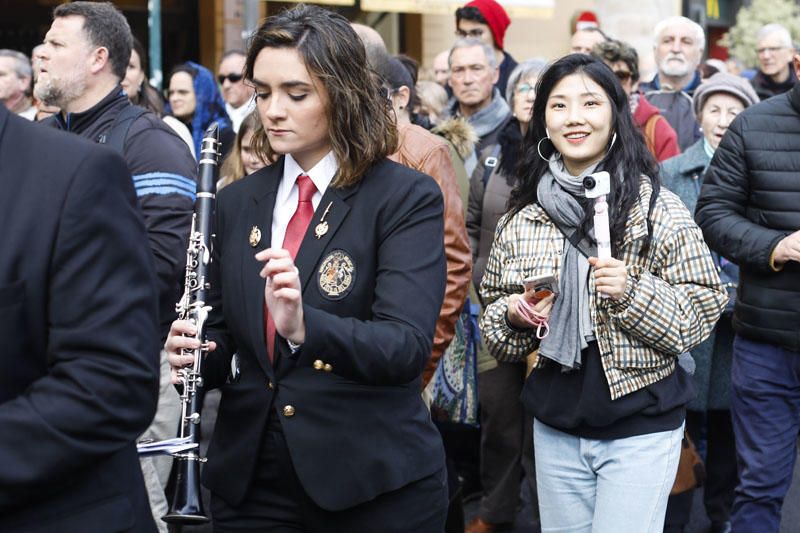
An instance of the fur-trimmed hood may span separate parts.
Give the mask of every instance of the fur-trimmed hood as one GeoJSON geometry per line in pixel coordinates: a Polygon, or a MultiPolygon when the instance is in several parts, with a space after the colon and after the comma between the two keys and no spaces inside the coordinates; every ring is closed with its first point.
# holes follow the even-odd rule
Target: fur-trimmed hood
{"type": "Polygon", "coordinates": [[[461,158],[465,159],[472,154],[479,139],[475,130],[463,117],[450,117],[430,131],[443,137],[452,144],[461,158]]]}

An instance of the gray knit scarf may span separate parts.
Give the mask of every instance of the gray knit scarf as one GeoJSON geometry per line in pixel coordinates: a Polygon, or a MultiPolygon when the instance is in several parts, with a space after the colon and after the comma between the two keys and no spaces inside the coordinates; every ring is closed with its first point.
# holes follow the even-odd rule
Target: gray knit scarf
{"type": "MultiPolygon", "coordinates": [[[[588,283],[590,268],[587,258],[566,238],[559,280],[559,292],[549,316],[550,333],[540,344],[539,355],[561,364],[565,372],[581,366],[581,352],[594,337],[590,315],[588,283]]],[[[597,165],[592,165],[577,176],[570,175],[559,158],[552,156],[549,161],[549,170],[540,178],[537,190],[538,201],[551,220],[570,233],[578,229],[585,212],[575,197],[584,197],[583,178],[593,172],[597,165]]],[[[596,255],[596,245],[593,239],[593,231],[589,232],[590,251],[596,255]]]]}
{"type": "MultiPolygon", "coordinates": [[[[467,118],[468,123],[473,127],[479,139],[481,139],[496,129],[502,124],[507,121],[511,114],[511,110],[509,106],[502,97],[498,89],[494,87],[492,101],[487,106],[467,118]]],[[[454,116],[458,116],[458,103],[454,96],[448,104],[454,116]]]]}

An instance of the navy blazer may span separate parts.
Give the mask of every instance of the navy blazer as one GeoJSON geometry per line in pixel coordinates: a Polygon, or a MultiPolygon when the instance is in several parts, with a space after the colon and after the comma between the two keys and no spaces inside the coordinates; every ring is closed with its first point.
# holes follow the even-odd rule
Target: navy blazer
{"type": "Polygon", "coordinates": [[[430,354],[434,328],[444,296],[446,267],[443,245],[443,199],[433,179],[386,159],[373,167],[355,187],[326,189],[295,260],[300,273],[307,338],[298,353],[292,355],[285,340],[276,335],[274,367],[268,360],[264,331],[264,280],[258,276],[263,265],[253,255],[270,246],[272,218],[276,192],[283,173],[282,160],[221,190],[218,199],[211,281],[209,334],[219,347],[206,358],[204,373],[208,386],[222,386],[222,397],[203,482],[217,495],[234,506],[244,499],[255,470],[261,439],[272,405],[277,411],[297,474],[307,494],[322,508],[334,511],[349,508],[437,472],[445,466],[441,439],[422,400],[420,375],[430,354]],[[231,357],[237,351],[241,362],[240,381],[224,384],[231,357]]]}
{"type": "Polygon", "coordinates": [[[51,532],[58,531],[155,532],[134,441],[147,428],[154,414],[157,400],[159,353],[155,272],[131,177],[122,158],[110,149],[11,115],[0,105],[0,271],[0,474],[0,531],[51,532]]]}

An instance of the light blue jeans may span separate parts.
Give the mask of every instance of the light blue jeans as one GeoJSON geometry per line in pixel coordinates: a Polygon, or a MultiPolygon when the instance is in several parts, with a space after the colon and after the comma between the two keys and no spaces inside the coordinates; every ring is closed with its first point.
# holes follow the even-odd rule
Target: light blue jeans
{"type": "Polygon", "coordinates": [[[534,445],[537,483],[542,532],[597,533],[660,533],[663,529],[667,500],[677,472],[684,424],[674,430],[612,440],[585,439],[562,432],[534,419],[534,445]]]}

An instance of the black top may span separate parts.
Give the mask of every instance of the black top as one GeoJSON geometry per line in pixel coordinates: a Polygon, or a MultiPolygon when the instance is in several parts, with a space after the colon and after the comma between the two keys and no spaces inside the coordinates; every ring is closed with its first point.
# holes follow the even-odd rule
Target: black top
{"type": "Polygon", "coordinates": [[[579,437],[597,439],[614,439],[677,429],[685,418],[685,406],[695,395],[694,385],[690,377],[680,366],[668,377],[651,385],[612,401],[607,381],[604,374],[597,342],[592,341],[582,354],[582,365],[580,369],[564,373],[559,364],[552,363],[533,371],[526,381],[521,398],[528,412],[541,422],[562,431],[579,437]]]}
{"type": "MultiPolygon", "coordinates": [[[[148,234],[148,241],[154,257],[160,298],[159,312],[160,338],[165,339],[172,321],[178,318],[174,307],[182,292],[187,243],[191,224],[195,195],[197,164],[186,145],[176,133],[154,114],[148,111],[140,116],[132,123],[125,140],[123,156],[131,175],[148,234]]],[[[116,86],[109,94],[89,109],[79,113],[57,114],[42,122],[52,127],[71,132],[97,143],[109,134],[117,116],[132,105],[120,86],[116,86]]]]}
{"type": "Polygon", "coordinates": [[[760,100],[765,100],[773,96],[790,91],[798,81],[793,65],[789,63],[789,76],[784,82],[776,82],[770,77],[759,70],[756,74],[750,81],[760,100]]]}

